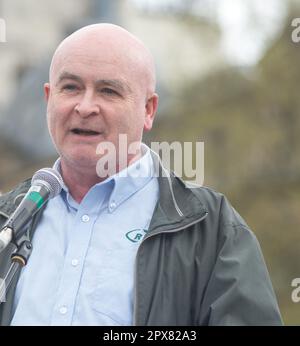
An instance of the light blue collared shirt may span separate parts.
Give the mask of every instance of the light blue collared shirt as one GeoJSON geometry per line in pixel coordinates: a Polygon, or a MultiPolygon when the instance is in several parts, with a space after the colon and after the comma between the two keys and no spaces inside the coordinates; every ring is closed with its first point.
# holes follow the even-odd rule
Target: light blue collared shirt
{"type": "MultiPolygon", "coordinates": [[[[80,203],[76,203],[65,186],[58,196],[49,201],[34,235],[33,242],[33,251],[27,265],[22,271],[17,287],[14,304],[14,314],[11,325],[131,325],[133,321],[133,294],[135,257],[139,245],[148,228],[159,194],[158,181],[155,177],[150,149],[143,144],[143,156],[127,168],[126,177],[119,173],[92,187],[80,203]]],[[[59,169],[59,159],[54,166],[59,169]]]]}

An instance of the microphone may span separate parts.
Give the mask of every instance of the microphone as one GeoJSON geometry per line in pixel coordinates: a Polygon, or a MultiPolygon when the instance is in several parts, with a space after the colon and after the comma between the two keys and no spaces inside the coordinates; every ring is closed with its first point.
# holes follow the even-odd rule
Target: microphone
{"type": "Polygon", "coordinates": [[[5,223],[0,233],[0,254],[12,240],[16,241],[25,233],[23,231],[35,214],[48,200],[58,195],[61,191],[63,183],[61,176],[57,171],[51,168],[44,168],[37,171],[33,176],[31,182],[31,187],[22,200],[18,207],[5,223]]]}

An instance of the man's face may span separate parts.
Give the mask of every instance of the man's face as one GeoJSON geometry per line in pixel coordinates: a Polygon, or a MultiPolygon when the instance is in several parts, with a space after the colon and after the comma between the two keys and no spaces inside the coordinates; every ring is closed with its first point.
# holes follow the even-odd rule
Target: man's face
{"type": "Polygon", "coordinates": [[[113,52],[106,50],[99,51],[98,47],[86,49],[75,48],[58,58],[53,69],[50,84],[45,83],[45,93],[47,101],[47,117],[49,130],[54,143],[63,161],[71,166],[95,167],[99,157],[96,153],[96,149],[99,143],[108,141],[114,144],[118,152],[119,134],[127,134],[128,143],[136,142],[141,140],[143,130],[150,130],[157,105],[157,95],[147,95],[145,80],[134,68],[133,64],[128,63],[128,57],[118,56],[113,52]]]}

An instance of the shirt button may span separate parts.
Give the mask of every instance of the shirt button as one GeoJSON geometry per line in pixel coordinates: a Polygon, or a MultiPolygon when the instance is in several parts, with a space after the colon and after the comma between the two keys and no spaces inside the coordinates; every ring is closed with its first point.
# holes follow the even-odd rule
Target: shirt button
{"type": "Polygon", "coordinates": [[[68,310],[66,306],[62,306],[59,310],[59,311],[62,315],[66,314],[68,310]]]}
{"type": "Polygon", "coordinates": [[[86,222],[85,223],[89,222],[90,218],[88,215],[83,215],[81,218],[82,222],[86,222]]]}
{"type": "Polygon", "coordinates": [[[116,204],[113,200],[113,202],[111,202],[109,208],[110,206],[110,210],[112,210],[116,208],[116,204]]]}
{"type": "Polygon", "coordinates": [[[73,259],[71,262],[72,266],[76,267],[78,265],[79,261],[77,259],[73,259]]]}

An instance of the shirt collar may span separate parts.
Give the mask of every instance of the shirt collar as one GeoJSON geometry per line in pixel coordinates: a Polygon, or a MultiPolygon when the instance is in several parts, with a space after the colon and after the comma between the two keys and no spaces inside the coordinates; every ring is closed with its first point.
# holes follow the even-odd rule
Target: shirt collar
{"type": "MultiPolygon", "coordinates": [[[[146,144],[142,143],[141,146],[141,150],[142,156],[137,160],[121,171],[109,177],[105,180],[93,186],[91,189],[99,189],[99,193],[103,186],[108,184],[113,187],[108,198],[108,203],[107,205],[109,212],[113,212],[116,208],[135,193],[144,187],[154,176],[154,166],[151,154],[150,149],[146,144]]],[[[63,182],[62,191],[64,201],[70,206],[74,208],[73,201],[69,193],[68,187],[63,182]]],[[[57,170],[61,175],[61,160],[59,157],[54,164],[53,169],[57,170]]]]}

